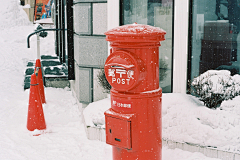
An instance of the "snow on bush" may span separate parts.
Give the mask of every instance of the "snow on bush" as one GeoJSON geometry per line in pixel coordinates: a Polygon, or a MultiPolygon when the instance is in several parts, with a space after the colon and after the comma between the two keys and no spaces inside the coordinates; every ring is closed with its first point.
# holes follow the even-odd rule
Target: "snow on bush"
{"type": "Polygon", "coordinates": [[[201,101],[203,101],[205,105],[209,108],[216,108],[220,106],[222,102],[222,101],[234,98],[235,96],[239,95],[240,89],[240,76],[238,75],[231,76],[231,75],[230,71],[224,70],[216,71],[218,70],[209,70],[198,77],[194,78],[191,84],[191,92],[195,95],[199,96],[201,101]]]}

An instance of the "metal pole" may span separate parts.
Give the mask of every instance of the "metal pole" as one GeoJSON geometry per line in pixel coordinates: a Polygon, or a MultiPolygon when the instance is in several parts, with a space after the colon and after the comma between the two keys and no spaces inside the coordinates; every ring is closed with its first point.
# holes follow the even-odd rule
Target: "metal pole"
{"type": "Polygon", "coordinates": [[[65,53],[66,55],[65,46],[65,0],[62,0],[62,30],[63,28],[62,35],[62,49],[63,47],[62,52],[62,57],[63,61],[61,62],[65,63],[66,61],[66,60],[65,56],[66,58],[65,53]]]}
{"type": "MultiPolygon", "coordinates": [[[[55,2],[55,7],[56,11],[55,18],[56,29],[59,29],[58,16],[59,18],[58,12],[59,14],[58,5],[58,0],[55,0],[56,4],[55,2]]],[[[59,36],[59,32],[61,32],[57,30],[56,32],[55,47],[55,52],[58,57],[59,55],[59,42],[58,44],[59,40],[58,42],[59,36]]]]}
{"type": "Polygon", "coordinates": [[[66,4],[67,6],[67,44],[68,48],[67,46],[68,52],[68,80],[75,80],[74,61],[74,40],[73,23],[73,0],[67,0],[66,4]]]}
{"type": "Polygon", "coordinates": [[[40,59],[40,37],[38,32],[37,35],[37,59],[40,59]]]}
{"type": "MultiPolygon", "coordinates": [[[[62,44],[62,33],[64,32],[60,31],[59,32],[59,57],[60,63],[63,63],[63,59],[62,56],[63,58],[63,54],[62,49],[63,51],[62,44]]],[[[58,7],[59,10],[58,11],[59,24],[59,28],[62,29],[62,0],[59,0],[58,7]]]]}
{"type": "Polygon", "coordinates": [[[37,34],[43,31],[56,31],[56,32],[62,29],[41,29],[39,30],[38,30],[28,35],[27,40],[27,47],[30,48],[30,37],[34,35],[35,34],[37,34]]]}

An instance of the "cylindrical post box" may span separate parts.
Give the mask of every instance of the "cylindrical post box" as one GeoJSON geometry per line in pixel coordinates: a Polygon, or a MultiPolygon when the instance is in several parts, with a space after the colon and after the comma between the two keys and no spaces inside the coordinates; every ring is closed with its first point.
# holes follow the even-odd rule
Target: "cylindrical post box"
{"type": "Polygon", "coordinates": [[[105,112],[106,139],[106,143],[113,145],[113,160],[161,160],[162,141],[161,136],[161,112],[162,90],[159,86],[159,51],[160,41],[165,40],[164,36],[166,32],[160,28],[134,23],[136,24],[121,26],[110,30],[106,32],[106,40],[110,42],[111,50],[105,64],[105,74],[108,81],[112,87],[111,92],[111,108],[105,112]]]}

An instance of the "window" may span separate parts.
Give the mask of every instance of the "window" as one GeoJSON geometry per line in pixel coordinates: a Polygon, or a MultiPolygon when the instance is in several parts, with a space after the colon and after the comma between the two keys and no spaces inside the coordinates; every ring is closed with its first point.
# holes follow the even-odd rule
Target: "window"
{"type": "Polygon", "coordinates": [[[240,30],[240,0],[211,0],[213,1],[205,0],[192,0],[192,10],[191,31],[191,35],[190,63],[189,68],[192,68],[189,71],[189,78],[190,80],[198,76],[208,70],[230,70],[232,75],[238,73],[239,73],[239,59],[240,61],[239,44],[240,40],[238,34],[240,30]]]}
{"type": "Polygon", "coordinates": [[[166,36],[165,37],[165,41],[161,42],[161,46],[159,49],[159,55],[160,59],[159,72],[160,86],[163,90],[163,92],[172,92],[172,39],[173,17],[173,4],[172,0],[121,0],[121,25],[130,24],[134,24],[132,23],[137,22],[139,24],[144,24],[162,28],[163,29],[167,32],[166,36]]]}

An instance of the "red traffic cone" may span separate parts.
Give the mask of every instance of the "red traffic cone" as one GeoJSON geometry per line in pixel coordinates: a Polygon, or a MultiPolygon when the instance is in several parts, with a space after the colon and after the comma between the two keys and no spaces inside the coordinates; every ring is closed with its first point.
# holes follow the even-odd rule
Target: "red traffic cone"
{"type": "Polygon", "coordinates": [[[44,117],[41,100],[40,97],[38,87],[36,76],[35,74],[32,74],[31,77],[30,91],[29,98],[28,114],[27,123],[27,128],[29,131],[33,131],[36,129],[41,130],[46,129],[45,119],[44,117]]]}
{"type": "Polygon", "coordinates": [[[42,103],[46,103],[44,91],[43,79],[42,75],[41,64],[40,59],[37,59],[36,62],[35,66],[35,70],[34,72],[35,74],[37,70],[37,81],[39,85],[38,85],[40,96],[42,103]]]}

